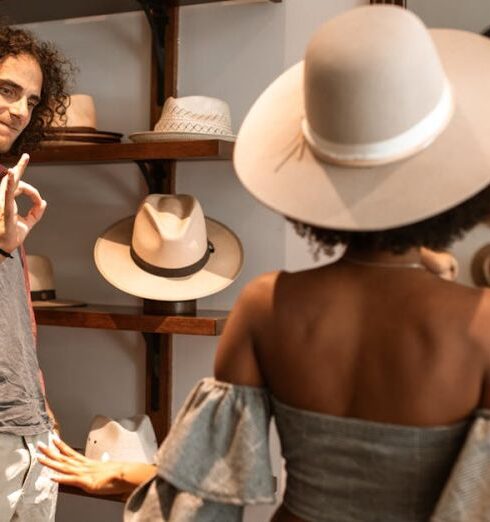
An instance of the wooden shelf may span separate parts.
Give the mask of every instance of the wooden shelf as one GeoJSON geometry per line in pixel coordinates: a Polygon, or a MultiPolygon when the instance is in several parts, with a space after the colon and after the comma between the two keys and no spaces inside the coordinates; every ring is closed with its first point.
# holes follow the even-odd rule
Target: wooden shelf
{"type": "Polygon", "coordinates": [[[60,485],[59,488],[60,493],[64,493],[69,494],[81,496],[88,497],[101,500],[108,500],[122,503],[126,502],[126,497],[119,495],[96,495],[87,493],[81,489],[71,486],[64,485],[60,485]]]}
{"type": "MultiPolygon", "coordinates": [[[[7,17],[11,22],[19,24],[73,18],[121,13],[141,10],[143,6],[136,0],[82,0],[84,1],[51,0],[47,2],[43,2],[39,0],[0,0],[0,11],[2,15],[7,17]]],[[[165,0],[160,1],[170,6],[179,6],[209,3],[220,1],[226,1],[233,3],[234,0],[165,0]]],[[[272,0],[270,1],[277,2],[282,0],[272,0]]]]}
{"type": "Polygon", "coordinates": [[[188,315],[172,315],[165,316],[144,314],[141,307],[131,307],[100,305],[90,305],[85,307],[47,308],[34,308],[37,325],[41,325],[116,330],[126,330],[153,333],[195,335],[216,336],[221,334],[228,312],[224,311],[216,311],[198,310],[196,314],[188,315]]]}
{"type": "Polygon", "coordinates": [[[227,160],[232,158],[234,143],[222,140],[201,140],[197,141],[182,141],[159,143],[125,143],[51,146],[43,148],[31,154],[31,163],[90,163],[159,160],[227,160]]]}

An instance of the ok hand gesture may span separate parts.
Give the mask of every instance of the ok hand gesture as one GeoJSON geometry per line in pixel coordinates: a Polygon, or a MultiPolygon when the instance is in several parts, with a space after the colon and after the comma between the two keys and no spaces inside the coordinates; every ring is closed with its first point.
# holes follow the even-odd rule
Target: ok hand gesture
{"type": "Polygon", "coordinates": [[[20,180],[25,171],[30,159],[28,154],[23,154],[17,164],[12,168],[8,169],[7,173],[0,182],[0,248],[7,252],[11,252],[24,242],[25,238],[34,226],[39,222],[43,215],[47,205],[46,201],[42,199],[37,189],[25,182],[20,180]],[[22,216],[18,214],[18,209],[15,198],[23,193],[30,198],[32,205],[26,215],[22,216]]]}

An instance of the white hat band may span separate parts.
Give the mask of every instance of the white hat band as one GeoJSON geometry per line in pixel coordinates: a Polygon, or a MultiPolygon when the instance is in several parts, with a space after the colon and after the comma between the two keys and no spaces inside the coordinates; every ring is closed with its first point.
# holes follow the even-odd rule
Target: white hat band
{"type": "Polygon", "coordinates": [[[302,121],[302,131],[305,139],[316,155],[325,161],[348,166],[365,166],[385,164],[408,157],[431,144],[438,135],[445,129],[451,118],[454,109],[453,98],[450,85],[446,82],[440,99],[435,108],[419,122],[406,131],[390,139],[366,144],[341,144],[326,140],[317,134],[310,126],[305,117],[302,121]]]}

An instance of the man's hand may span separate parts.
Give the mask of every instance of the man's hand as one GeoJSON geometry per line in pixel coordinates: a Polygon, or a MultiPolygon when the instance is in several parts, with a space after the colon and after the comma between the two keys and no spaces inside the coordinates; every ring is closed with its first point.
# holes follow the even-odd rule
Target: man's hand
{"type": "Polygon", "coordinates": [[[39,222],[43,215],[46,208],[46,201],[42,199],[36,188],[20,180],[24,173],[29,162],[29,154],[23,154],[16,166],[8,170],[7,173],[0,182],[0,248],[10,253],[23,243],[26,237],[34,226],[39,222]],[[26,215],[22,216],[18,214],[18,209],[15,198],[22,194],[30,198],[32,205],[26,215]]]}

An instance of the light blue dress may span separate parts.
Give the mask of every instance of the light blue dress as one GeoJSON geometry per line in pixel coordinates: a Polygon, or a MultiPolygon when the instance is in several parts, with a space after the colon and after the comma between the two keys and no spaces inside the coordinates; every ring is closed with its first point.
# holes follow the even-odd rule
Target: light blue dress
{"type": "Polygon", "coordinates": [[[425,428],[401,426],[333,416],[292,408],[271,397],[265,389],[233,385],[208,378],[199,382],[189,396],[157,454],[157,476],[136,490],[126,505],[124,522],[236,522],[242,520],[244,505],[275,502],[275,481],[271,471],[268,436],[271,415],[275,415],[288,475],[284,503],[291,512],[310,522],[428,522],[466,437],[471,421],[449,426],[425,428]]]}

